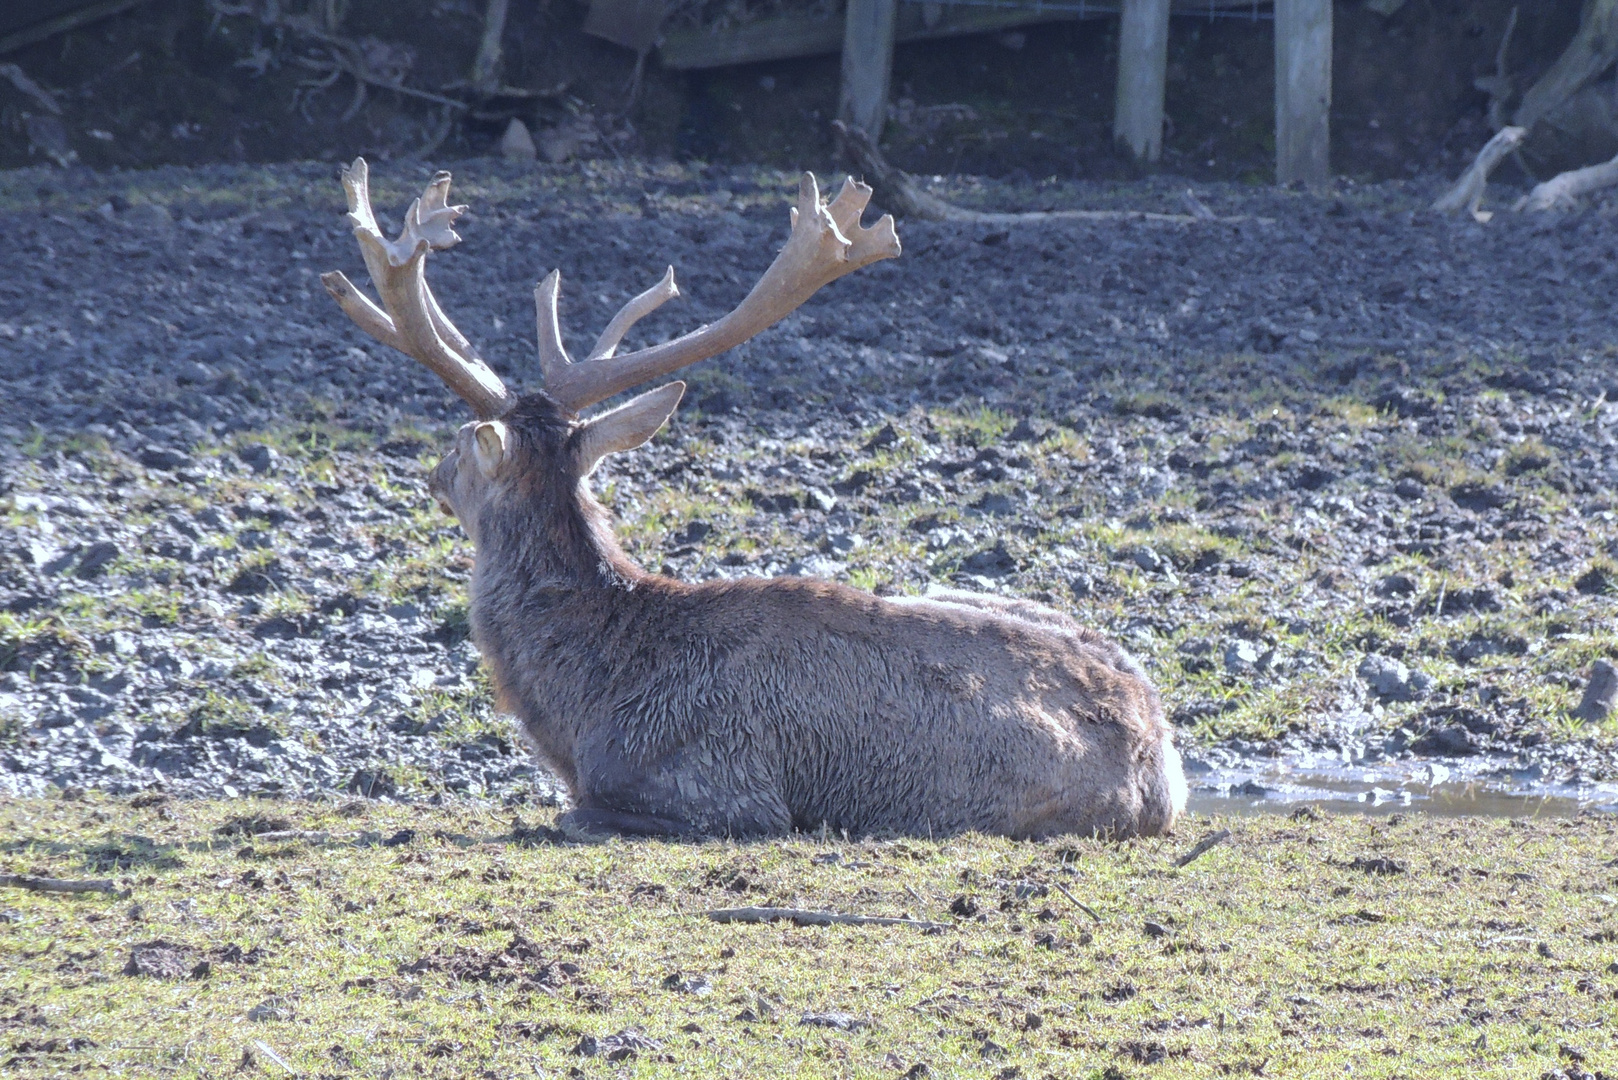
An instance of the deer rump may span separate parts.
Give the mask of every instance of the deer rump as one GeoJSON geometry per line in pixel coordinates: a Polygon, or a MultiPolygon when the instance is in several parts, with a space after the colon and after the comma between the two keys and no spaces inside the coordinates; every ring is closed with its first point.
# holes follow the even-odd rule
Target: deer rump
{"type": "Polygon", "coordinates": [[[1158,696],[1132,659],[1115,645],[1047,607],[960,592],[918,600],[888,600],[822,581],[749,579],[690,587],[647,575],[608,606],[586,595],[561,595],[526,608],[473,603],[474,631],[492,669],[503,707],[520,717],[538,753],[568,785],[575,806],[560,822],[569,833],[756,836],[815,829],[938,835],[972,830],[1025,838],[1061,833],[1154,834],[1166,830],[1185,804],[1184,782],[1158,696]]]}
{"type": "Polygon", "coordinates": [[[460,241],[452,225],[465,208],[448,205],[449,174],[440,172],[408,210],[398,238],[384,237],[371,210],[366,165],[359,159],[342,174],[352,224],[381,307],[335,271],[322,279],[347,314],[372,336],[426,364],[471,405],[479,419],[463,426],[429,481],[429,489],[460,522],[478,551],[469,608],[474,632],[505,709],[519,717],[539,753],[569,786],[575,805],[559,823],[580,838],[605,833],[749,836],[817,828],[935,834],[974,829],[1024,838],[1072,831],[1132,835],[1165,832],[1185,805],[1185,782],[1158,696],[1140,668],[1118,646],[1051,609],[1027,602],[950,591],[917,601],[883,599],[838,585],[803,579],[746,580],[689,586],[647,573],[624,556],[587,481],[602,457],[643,445],[676,410],[685,384],[673,381],[585,419],[580,412],[638,384],[725,351],[778,321],[831,281],[901,252],[891,216],[861,225],[871,189],[850,181],[827,203],[810,174],[802,176],[787,242],[742,302],[722,319],[671,340],[618,356],[617,347],[634,322],[679,294],[672,273],[626,303],[581,362],[568,357],[557,316],[560,275],[554,271],[536,289],[536,318],[545,392],[514,396],[443,313],[425,280],[425,257],[460,241]]]}

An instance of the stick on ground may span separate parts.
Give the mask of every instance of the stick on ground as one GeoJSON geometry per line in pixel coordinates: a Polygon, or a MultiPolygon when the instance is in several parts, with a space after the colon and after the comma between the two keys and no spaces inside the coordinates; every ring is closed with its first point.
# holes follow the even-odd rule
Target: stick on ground
{"type": "Polygon", "coordinates": [[[1207,221],[1236,222],[1255,219],[1243,217],[1218,217],[1202,207],[1203,213],[1175,214],[1122,210],[1065,210],[1004,213],[979,211],[957,206],[925,191],[904,171],[890,164],[867,134],[857,127],[834,120],[833,126],[848,162],[863,174],[863,179],[874,189],[876,202],[897,217],[907,217],[930,221],[948,221],[992,225],[1005,225],[1063,221],[1100,220],[1135,220],[1185,224],[1207,221]]]}
{"type": "Polygon", "coordinates": [[[0,887],[14,887],[31,891],[70,894],[99,893],[111,895],[117,898],[126,898],[130,891],[119,889],[112,881],[103,879],[89,880],[76,880],[45,878],[28,875],[0,874],[0,887]]]}
{"type": "Polygon", "coordinates": [[[1232,834],[1229,829],[1221,829],[1198,842],[1184,855],[1175,861],[1174,866],[1183,868],[1199,858],[1210,850],[1229,839],[1232,834]]]}
{"type": "Polygon", "coordinates": [[[1080,910],[1089,916],[1098,926],[1102,921],[1101,916],[1091,907],[1078,899],[1064,886],[1059,883],[1054,883],[1055,887],[1060,893],[1080,910]]]}
{"type": "Polygon", "coordinates": [[[1583,196],[1618,183],[1618,155],[1607,162],[1561,173],[1537,185],[1513,207],[1518,211],[1541,211],[1575,208],[1583,196]]]}
{"type": "Polygon", "coordinates": [[[905,918],[896,918],[843,914],[826,911],[770,907],[745,907],[713,910],[706,913],[707,917],[716,922],[727,923],[733,922],[756,923],[786,920],[801,926],[838,925],[907,926],[925,930],[941,930],[947,928],[948,924],[905,918]]]}
{"type": "Polygon", "coordinates": [[[1508,126],[1497,132],[1479,152],[1473,162],[1451,187],[1433,203],[1431,209],[1439,213],[1458,213],[1464,211],[1477,215],[1489,176],[1500,161],[1520,146],[1527,133],[1527,128],[1508,126]]]}

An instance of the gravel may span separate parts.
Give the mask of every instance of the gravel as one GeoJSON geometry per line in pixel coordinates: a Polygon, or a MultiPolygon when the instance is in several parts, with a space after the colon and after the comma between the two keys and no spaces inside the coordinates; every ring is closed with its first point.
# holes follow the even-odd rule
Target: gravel
{"type": "MultiPolygon", "coordinates": [[[[1572,715],[1597,662],[1618,654],[1618,437],[1618,218],[1609,207],[1480,223],[1426,214],[1436,181],[1343,187],[1335,198],[1237,186],[1201,186],[1198,199],[1239,223],[1086,222],[1007,229],[901,222],[905,256],[830,287],[773,331],[690,374],[692,392],[670,431],[596,476],[637,559],[682,578],[805,572],[895,592],[941,583],[1042,598],[1118,635],[1159,678],[1194,759],[1333,746],[1356,758],[1491,755],[1573,784],[1617,776],[1611,734],[1572,715]]],[[[316,275],[333,268],[364,277],[328,165],[98,174],[28,170],[0,175],[0,219],[12,244],[0,304],[0,699],[0,793],[77,787],[206,795],[559,798],[491,702],[464,624],[469,547],[425,497],[425,469],[462,410],[432,375],[364,338],[323,294],[316,275]]],[[[635,327],[628,348],[713,320],[741,297],[783,237],[790,178],[770,171],[604,163],[526,170],[481,159],[458,165],[456,195],[472,204],[461,249],[433,257],[437,296],[501,374],[536,386],[528,290],[557,265],[575,347],[673,262],[685,297],[635,327]]],[[[1181,185],[1163,180],[1069,190],[1087,206],[1173,210],[1181,185]]],[[[392,220],[428,168],[403,161],[374,167],[379,214],[392,220]]],[[[1039,192],[951,178],[948,194],[977,205],[1027,205],[1039,192]]]]}

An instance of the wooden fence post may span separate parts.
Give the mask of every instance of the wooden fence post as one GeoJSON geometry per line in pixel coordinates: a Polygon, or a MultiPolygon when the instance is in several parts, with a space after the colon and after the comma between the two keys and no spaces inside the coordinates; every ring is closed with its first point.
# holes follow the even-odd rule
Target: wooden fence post
{"type": "Polygon", "coordinates": [[[1276,180],[1281,184],[1299,181],[1313,187],[1323,186],[1329,181],[1329,115],[1331,96],[1332,39],[1332,0],[1275,0],[1276,180]]]}
{"type": "Polygon", "coordinates": [[[878,140],[885,121],[893,52],[897,0],[847,0],[842,59],[842,78],[839,114],[841,118],[865,131],[873,141],[878,140]]]}
{"type": "Polygon", "coordinates": [[[1168,29],[1171,0],[1123,0],[1121,7],[1118,74],[1115,107],[1114,138],[1125,146],[1137,161],[1151,163],[1159,160],[1162,147],[1168,29]]]}

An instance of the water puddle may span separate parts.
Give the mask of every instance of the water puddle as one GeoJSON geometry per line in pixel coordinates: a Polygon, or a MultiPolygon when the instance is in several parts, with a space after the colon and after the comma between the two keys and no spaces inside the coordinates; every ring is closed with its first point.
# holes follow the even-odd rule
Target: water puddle
{"type": "Polygon", "coordinates": [[[1201,814],[1238,814],[1288,813],[1306,803],[1333,812],[1384,816],[1415,811],[1441,816],[1571,817],[1588,810],[1618,812],[1618,784],[1574,785],[1545,780],[1538,766],[1525,767],[1513,758],[1429,759],[1352,764],[1333,754],[1304,754],[1274,759],[1239,758],[1234,755],[1186,760],[1186,770],[1191,789],[1188,810],[1201,814]]]}

